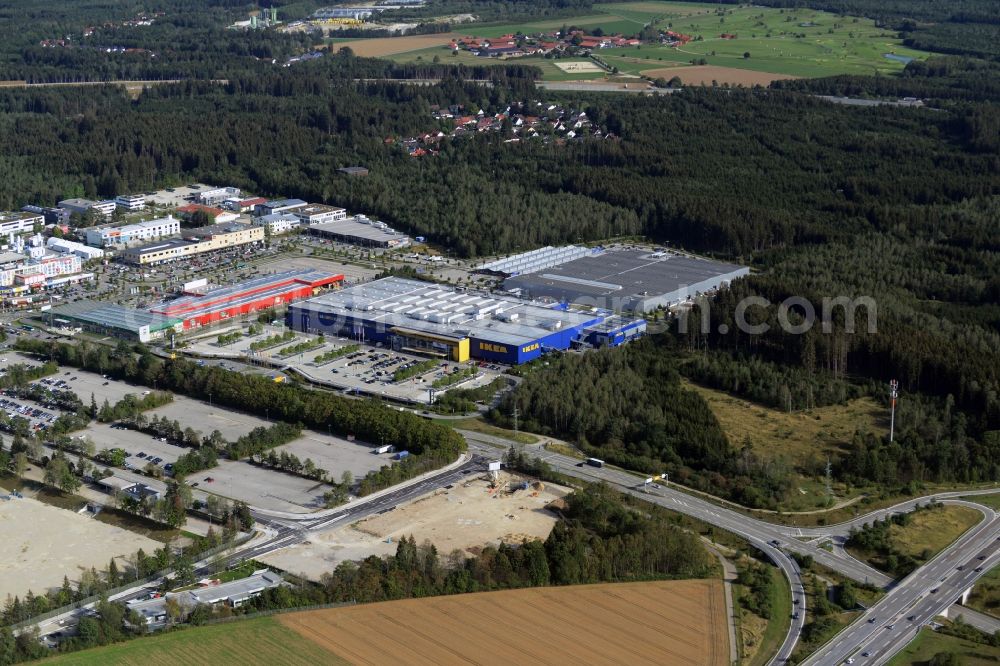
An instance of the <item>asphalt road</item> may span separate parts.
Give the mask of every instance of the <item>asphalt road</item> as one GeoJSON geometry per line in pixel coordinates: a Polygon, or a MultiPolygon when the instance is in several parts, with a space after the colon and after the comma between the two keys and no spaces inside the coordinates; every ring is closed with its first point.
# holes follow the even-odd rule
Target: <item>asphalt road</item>
{"type": "MultiPolygon", "coordinates": [[[[987,631],[1000,627],[1000,622],[954,604],[960,595],[993,566],[1000,563],[1000,516],[990,508],[954,498],[997,492],[992,490],[945,493],[914,499],[834,525],[817,528],[796,528],[767,523],[686,492],[656,484],[646,488],[641,477],[614,468],[585,466],[577,459],[536,448],[537,454],[560,473],[592,481],[603,481],[625,492],[732,532],[746,539],[760,549],[783,571],[800,603],[785,640],[771,663],[783,663],[791,656],[806,619],[801,575],[795,562],[786,551],[812,555],[816,561],[852,579],[889,588],[889,592],[854,623],[817,651],[806,663],[818,666],[833,666],[853,657],[858,664],[883,664],[904,647],[922,627],[947,610],[952,617],[958,614],[973,618],[972,624],[987,631]],[[897,583],[884,574],[850,556],[841,546],[851,529],[892,514],[908,512],[932,499],[965,505],[984,512],[984,519],[930,562],[897,583]],[[831,552],[820,546],[827,540],[835,546],[831,552]]],[[[472,451],[487,458],[499,456],[509,444],[506,440],[463,430],[472,451]]]]}
{"type": "MultiPolygon", "coordinates": [[[[537,453],[557,471],[589,481],[602,481],[636,497],[693,517],[743,537],[768,556],[780,568],[788,580],[794,598],[799,600],[786,637],[770,663],[785,663],[793,653],[808,617],[801,573],[790,552],[812,555],[815,560],[853,579],[890,588],[888,593],[855,622],[806,660],[809,665],[832,666],[853,658],[860,664],[883,664],[912,640],[920,628],[945,611],[971,616],[970,610],[952,604],[981,576],[1000,561],[1000,515],[990,509],[953,498],[978,494],[972,491],[934,495],[936,499],[966,504],[984,512],[985,519],[931,561],[895,585],[889,577],[850,556],[840,546],[850,529],[894,513],[904,512],[932,498],[918,498],[838,524],[819,528],[799,528],[770,524],[689,493],[655,483],[647,488],[639,476],[609,467],[598,468],[582,465],[579,459],[536,449],[537,453]],[[831,552],[820,546],[829,540],[835,546],[831,552]]],[[[254,558],[306,541],[311,534],[394,509],[398,505],[484,470],[486,461],[499,458],[511,444],[507,440],[463,430],[474,458],[455,468],[429,476],[403,488],[393,490],[334,509],[300,515],[252,509],[256,521],[266,536],[234,550],[226,559],[226,564],[254,558]]],[[[71,626],[83,611],[78,609],[40,624],[42,635],[71,626]]],[[[116,596],[115,601],[125,601],[142,596],[163,581],[157,581],[116,596]]],[[[196,574],[209,573],[207,560],[196,564],[196,574]]],[[[988,627],[997,621],[982,615],[977,621],[988,627]]]]}
{"type": "MultiPolygon", "coordinates": [[[[311,533],[328,530],[339,524],[353,522],[375,514],[394,510],[398,504],[405,503],[439,488],[458,482],[470,475],[486,471],[485,460],[476,456],[455,468],[428,476],[410,485],[374,496],[367,500],[363,498],[333,510],[293,517],[274,516],[275,512],[263,512],[252,509],[258,528],[265,536],[261,539],[255,539],[231,551],[224,559],[222,564],[229,565],[256,558],[307,540],[311,533]]],[[[73,633],[79,618],[95,604],[89,604],[36,624],[42,637],[58,631],[73,633]]],[[[123,603],[146,596],[151,591],[160,587],[166,580],[162,578],[157,580],[140,584],[110,598],[111,601],[123,603]]],[[[195,563],[195,576],[211,574],[220,563],[212,557],[195,563]]]]}

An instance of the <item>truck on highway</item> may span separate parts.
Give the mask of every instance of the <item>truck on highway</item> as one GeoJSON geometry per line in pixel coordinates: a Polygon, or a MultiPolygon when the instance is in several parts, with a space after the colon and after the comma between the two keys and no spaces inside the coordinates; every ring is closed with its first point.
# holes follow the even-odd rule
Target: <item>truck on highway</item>
{"type": "Polygon", "coordinates": [[[604,461],[596,458],[591,457],[586,459],[586,463],[587,465],[599,468],[602,468],[604,465],[604,461]]]}

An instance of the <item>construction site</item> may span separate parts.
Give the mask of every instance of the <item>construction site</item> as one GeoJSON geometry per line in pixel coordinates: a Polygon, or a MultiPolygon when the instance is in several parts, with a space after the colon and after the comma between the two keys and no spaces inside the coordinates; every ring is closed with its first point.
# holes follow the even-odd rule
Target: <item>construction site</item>
{"type": "Polygon", "coordinates": [[[547,538],[559,518],[558,512],[571,489],[503,471],[494,471],[439,490],[395,509],[319,535],[308,542],[270,554],[260,559],[268,564],[312,580],[317,580],[344,560],[359,560],[372,555],[386,555],[395,553],[398,538],[413,536],[419,545],[428,540],[443,556],[458,551],[467,557],[478,553],[485,546],[547,538]]]}

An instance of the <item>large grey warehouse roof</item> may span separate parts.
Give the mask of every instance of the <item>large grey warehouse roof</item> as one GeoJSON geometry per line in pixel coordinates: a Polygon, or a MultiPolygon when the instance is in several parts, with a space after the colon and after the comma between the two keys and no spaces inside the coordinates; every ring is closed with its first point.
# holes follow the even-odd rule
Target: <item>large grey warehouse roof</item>
{"type": "Polygon", "coordinates": [[[746,267],[691,257],[668,252],[655,252],[639,250],[614,250],[578,258],[531,273],[508,278],[503,284],[506,290],[517,290],[525,297],[577,303],[615,310],[649,310],[661,305],[667,306],[699,293],[703,293],[750,272],[746,267]]]}
{"type": "Polygon", "coordinates": [[[599,317],[592,314],[564,311],[512,298],[461,291],[445,286],[401,278],[391,277],[325,294],[295,306],[306,310],[321,311],[333,316],[366,320],[389,327],[400,327],[451,338],[473,337],[515,345],[527,344],[567,327],[589,324],[599,317]]]}
{"type": "MultiPolygon", "coordinates": [[[[405,235],[394,230],[383,223],[368,221],[368,223],[358,221],[358,216],[330,222],[312,225],[308,228],[311,232],[326,233],[352,237],[368,241],[381,242],[387,242],[396,241],[401,243],[409,238],[405,235]]],[[[361,219],[368,219],[361,216],[361,219]]]]}
{"type": "Polygon", "coordinates": [[[156,331],[171,327],[181,322],[179,319],[111,304],[92,301],[81,301],[61,306],[50,311],[54,317],[64,317],[107,327],[136,332],[143,326],[149,326],[150,331],[156,331]]]}
{"type": "Polygon", "coordinates": [[[549,246],[479,265],[476,270],[485,272],[501,274],[508,276],[531,273],[567,262],[593,253],[596,251],[585,247],[571,245],[557,248],[549,246]]]}

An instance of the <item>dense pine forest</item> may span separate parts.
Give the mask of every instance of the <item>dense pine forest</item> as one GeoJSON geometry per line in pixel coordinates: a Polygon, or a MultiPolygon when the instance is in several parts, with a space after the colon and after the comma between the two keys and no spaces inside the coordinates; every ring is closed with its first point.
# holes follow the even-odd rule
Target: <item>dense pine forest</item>
{"type": "MultiPolygon", "coordinates": [[[[751,265],[755,272],[711,304],[708,329],[672,330],[662,339],[621,351],[561,359],[525,381],[516,398],[534,428],[580,441],[587,450],[650,471],[664,466],[692,482],[756,505],[778,501],[789,485],[780,470],[749,459],[723,435],[704,403],[679,387],[680,374],[762,404],[798,410],[870,395],[883,400],[886,380],[899,379],[911,416],[893,444],[860,435],[835,469],[840,478],[858,483],[980,480],[998,477],[1000,404],[1000,68],[995,51],[998,18],[988,2],[812,0],[808,6],[869,16],[903,32],[912,43],[950,54],[910,63],[899,77],[839,77],[781,82],[768,89],[692,88],[663,98],[536,91],[537,70],[523,66],[400,65],[341,52],[286,68],[280,63],[311,45],[300,37],[222,28],[248,9],[239,2],[183,0],[148,27],[105,26],[157,8],[134,1],[79,2],[67,13],[25,1],[2,3],[0,21],[10,38],[0,50],[0,79],[59,81],[179,78],[185,82],[153,86],[133,101],[117,87],[0,89],[0,210],[54,202],[69,195],[104,197],[195,180],[240,186],[249,191],[332,203],[371,214],[464,257],[514,252],[543,245],[639,236],[751,265]],[[439,155],[413,159],[393,145],[395,139],[444,128],[430,116],[434,105],[498,112],[522,100],[551,102],[586,111],[608,138],[573,142],[508,142],[505,132],[442,141],[439,155]],[[818,305],[824,297],[872,297],[876,311],[862,310],[854,333],[838,313],[829,332],[743,334],[732,324],[736,303],[749,295],[775,302],[798,295],[818,305]],[[824,94],[925,99],[924,108],[839,106],[816,97],[824,94]],[[94,25],[93,44],[137,49],[123,54],[39,44],[94,25]],[[343,178],[335,169],[359,163],[372,170],[365,179],[343,178]],[[437,86],[409,86],[380,79],[443,78],[437,86]]],[[[529,16],[532,3],[488,2],[497,16],[529,16]]],[[[578,11],[588,3],[534,3],[538,12],[578,11]]],[[[756,310],[761,321],[776,324],[777,306],[756,310]]]]}

